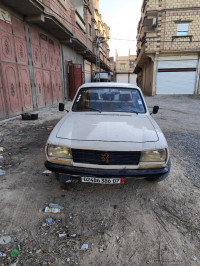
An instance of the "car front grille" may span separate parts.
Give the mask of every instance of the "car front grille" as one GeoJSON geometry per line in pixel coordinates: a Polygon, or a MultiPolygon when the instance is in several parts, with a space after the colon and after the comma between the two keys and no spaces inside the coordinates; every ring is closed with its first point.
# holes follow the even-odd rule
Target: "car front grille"
{"type": "Polygon", "coordinates": [[[136,152],[138,151],[132,152],[123,152],[103,151],[99,151],[76,149],[72,149],[72,151],[73,161],[77,163],[93,164],[102,165],[138,165],[140,160],[141,152],[136,152]]]}

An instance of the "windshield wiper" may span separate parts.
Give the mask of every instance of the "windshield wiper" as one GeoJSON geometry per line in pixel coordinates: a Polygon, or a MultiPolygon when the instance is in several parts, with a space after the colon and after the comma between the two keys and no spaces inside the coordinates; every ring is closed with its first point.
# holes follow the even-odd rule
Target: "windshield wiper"
{"type": "Polygon", "coordinates": [[[123,112],[130,113],[136,113],[138,115],[139,112],[138,111],[128,110],[119,109],[118,113],[119,112],[123,112]]]}
{"type": "Polygon", "coordinates": [[[87,106],[85,107],[81,106],[83,107],[79,107],[76,109],[87,109],[92,111],[96,111],[100,113],[102,112],[98,109],[92,108],[87,106]]]}
{"type": "Polygon", "coordinates": [[[136,113],[138,115],[139,112],[135,111],[130,111],[130,113],[136,113]]]}

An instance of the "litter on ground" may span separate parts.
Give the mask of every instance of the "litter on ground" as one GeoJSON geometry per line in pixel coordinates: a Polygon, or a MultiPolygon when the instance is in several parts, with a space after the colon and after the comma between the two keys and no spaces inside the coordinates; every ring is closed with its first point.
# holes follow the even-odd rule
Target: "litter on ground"
{"type": "Polygon", "coordinates": [[[51,208],[47,206],[45,209],[45,213],[60,213],[60,209],[58,208],[51,208]]]}
{"type": "Polygon", "coordinates": [[[53,173],[49,170],[44,170],[42,174],[50,174],[53,173]]]}
{"type": "Polygon", "coordinates": [[[81,246],[81,250],[85,250],[88,249],[88,244],[84,244],[81,246]]]}
{"type": "Polygon", "coordinates": [[[11,237],[9,236],[2,236],[4,237],[0,237],[0,244],[2,245],[9,244],[7,243],[11,242],[11,237]]]}
{"type": "Polygon", "coordinates": [[[19,254],[19,250],[15,249],[11,251],[10,255],[11,257],[15,257],[19,254]]]}
{"type": "Polygon", "coordinates": [[[0,175],[5,175],[6,172],[0,169],[0,175]]]}
{"type": "Polygon", "coordinates": [[[52,208],[64,209],[63,208],[61,205],[53,203],[50,203],[48,206],[52,208]]]}

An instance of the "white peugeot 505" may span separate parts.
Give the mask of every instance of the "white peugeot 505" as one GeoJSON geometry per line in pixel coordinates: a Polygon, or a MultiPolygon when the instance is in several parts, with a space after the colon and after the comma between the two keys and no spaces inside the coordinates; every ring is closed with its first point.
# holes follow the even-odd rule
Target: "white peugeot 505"
{"type": "MultiPolygon", "coordinates": [[[[77,178],[84,182],[106,184],[118,184],[123,183],[128,178],[134,178],[145,179],[153,181],[160,181],[168,176],[170,169],[170,161],[167,142],[161,130],[149,113],[141,91],[137,86],[131,84],[109,83],[86,83],[79,88],[75,97],[70,111],[60,120],[51,133],[46,144],[46,154],[47,160],[45,163],[46,168],[56,173],[57,179],[61,182],[70,182],[71,179],[77,178]]],[[[64,103],[59,103],[59,110],[64,112],[64,103]]],[[[159,107],[154,105],[153,112],[154,114],[158,112],[159,107]]]]}

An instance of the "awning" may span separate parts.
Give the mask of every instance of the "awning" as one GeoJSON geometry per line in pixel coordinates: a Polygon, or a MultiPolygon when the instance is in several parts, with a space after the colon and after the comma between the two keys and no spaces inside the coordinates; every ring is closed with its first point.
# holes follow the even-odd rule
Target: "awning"
{"type": "Polygon", "coordinates": [[[111,72],[112,71],[110,67],[101,60],[100,63],[100,67],[107,71],[111,72]]]}
{"type": "Polygon", "coordinates": [[[87,47],[80,41],[75,37],[73,37],[69,40],[71,41],[66,44],[71,47],[77,51],[79,52],[87,50],[87,47]]]}
{"type": "MultiPolygon", "coordinates": [[[[95,64],[96,64],[96,56],[93,52],[88,49],[87,49],[85,53],[83,55],[84,59],[86,59],[91,62],[95,64]]],[[[104,62],[101,60],[100,61],[100,67],[107,71],[110,71],[108,72],[112,71],[110,67],[104,62]]]]}
{"type": "Polygon", "coordinates": [[[94,63],[96,63],[96,56],[93,52],[88,49],[84,55],[83,54],[84,59],[86,59],[91,62],[94,63]]]}
{"type": "Polygon", "coordinates": [[[11,8],[19,13],[24,16],[33,16],[40,15],[44,10],[44,6],[38,2],[33,0],[1,0],[1,3],[5,4],[5,6],[7,6],[11,8]]]}
{"type": "Polygon", "coordinates": [[[68,39],[74,35],[67,29],[67,28],[62,25],[57,18],[52,15],[48,15],[44,13],[43,18],[44,16],[44,22],[40,20],[32,22],[32,24],[35,24],[45,30],[56,38],[61,41],[65,39],[65,40],[68,39]]]}

